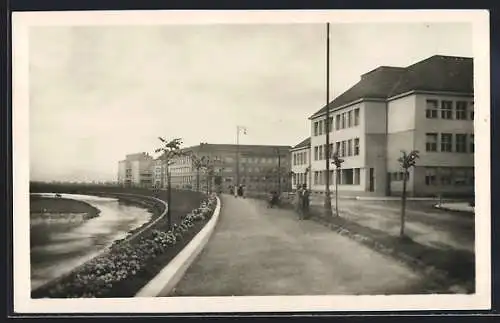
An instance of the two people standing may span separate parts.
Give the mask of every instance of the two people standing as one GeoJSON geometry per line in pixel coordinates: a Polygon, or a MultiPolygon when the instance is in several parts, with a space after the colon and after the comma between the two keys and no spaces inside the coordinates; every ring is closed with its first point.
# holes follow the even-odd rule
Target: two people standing
{"type": "Polygon", "coordinates": [[[301,185],[303,186],[298,185],[297,187],[295,200],[296,208],[299,217],[299,221],[309,217],[309,206],[310,200],[309,202],[310,193],[308,189],[306,184],[301,185]]]}
{"type": "Polygon", "coordinates": [[[235,197],[244,197],[242,198],[246,197],[244,195],[244,189],[243,185],[238,185],[240,186],[234,186],[233,189],[233,193],[235,197]]]}

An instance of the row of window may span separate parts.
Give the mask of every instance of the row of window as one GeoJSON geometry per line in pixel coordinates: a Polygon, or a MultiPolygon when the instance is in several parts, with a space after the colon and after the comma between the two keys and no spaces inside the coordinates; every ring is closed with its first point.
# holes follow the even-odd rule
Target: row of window
{"type": "MultiPolygon", "coordinates": [[[[333,143],[330,143],[330,155],[334,155],[334,152],[338,152],[340,157],[357,156],[359,155],[360,149],[359,138],[355,138],[347,140],[335,142],[335,151],[334,148],[333,143]]],[[[326,144],[318,146],[314,146],[314,160],[322,160],[326,159],[326,144]]]]}
{"type": "Polygon", "coordinates": [[[432,119],[436,119],[438,118],[452,120],[452,119],[459,120],[474,120],[474,103],[467,101],[461,101],[443,100],[439,101],[434,99],[427,99],[426,102],[426,118],[432,119]]]}
{"type": "Polygon", "coordinates": [[[335,115],[335,127],[333,127],[333,122],[334,116],[329,117],[329,122],[327,125],[326,119],[323,119],[315,122],[313,127],[314,131],[314,136],[319,136],[325,134],[327,130],[327,126],[329,127],[329,132],[332,132],[334,129],[339,130],[354,127],[359,125],[359,114],[360,116],[359,108],[356,108],[349,111],[342,112],[335,115]]]}
{"type": "Polygon", "coordinates": [[[457,186],[470,185],[474,185],[474,168],[470,167],[465,168],[463,167],[425,167],[425,184],[429,186],[444,185],[453,185],[457,186]]]}
{"type": "Polygon", "coordinates": [[[440,133],[442,134],[434,133],[426,133],[426,151],[431,152],[437,152],[439,146],[439,151],[441,152],[474,153],[474,134],[462,134],[440,133]],[[454,136],[455,140],[452,140],[454,136]]]}
{"type": "MultiPolygon", "coordinates": [[[[329,172],[329,183],[333,186],[338,178],[338,184],[343,185],[360,185],[360,168],[349,168],[351,169],[331,170],[329,172]]],[[[326,171],[325,170],[321,171],[314,171],[314,178],[313,183],[316,185],[322,185],[326,184],[326,171]]]]}
{"type": "Polygon", "coordinates": [[[293,152],[293,165],[303,165],[308,164],[308,156],[307,151],[302,151],[300,152],[293,152]]]}
{"type": "MultiPolygon", "coordinates": [[[[404,172],[392,172],[394,173],[390,173],[390,180],[393,181],[403,181],[404,179],[404,172]]],[[[409,180],[410,178],[410,174],[408,171],[406,174],[406,179],[409,180]]]]}
{"type": "Polygon", "coordinates": [[[292,182],[294,186],[298,185],[307,184],[308,180],[307,178],[308,174],[304,173],[294,173],[292,177],[292,182]]]}

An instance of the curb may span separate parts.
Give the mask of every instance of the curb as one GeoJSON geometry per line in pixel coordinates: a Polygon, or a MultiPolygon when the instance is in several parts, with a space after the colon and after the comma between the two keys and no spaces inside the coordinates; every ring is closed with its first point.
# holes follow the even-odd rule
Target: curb
{"type": "Polygon", "coordinates": [[[168,295],[181,279],[187,270],[207,244],[214,230],[219,218],[221,207],[221,202],[219,197],[217,197],[217,205],[211,218],[205,226],[186,246],[177,256],[173,259],[149,282],[142,288],[138,292],[134,297],[157,297],[161,295],[168,295]]]}

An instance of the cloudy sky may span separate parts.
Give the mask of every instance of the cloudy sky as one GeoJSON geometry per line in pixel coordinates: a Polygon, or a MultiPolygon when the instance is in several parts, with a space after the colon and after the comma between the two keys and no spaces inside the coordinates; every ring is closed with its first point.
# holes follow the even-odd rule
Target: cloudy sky
{"type": "MultiPolygon", "coordinates": [[[[186,146],[195,145],[202,141],[212,143],[235,143],[236,125],[247,126],[248,134],[240,139],[241,144],[273,144],[294,145],[309,135],[310,125],[307,118],[325,104],[325,60],[326,26],[318,24],[292,24],[288,25],[208,25],[32,27],[30,31],[30,171],[32,180],[116,180],[117,162],[129,153],[153,151],[159,145],[158,136],[183,138],[186,146]]],[[[337,96],[359,80],[360,75],[381,65],[406,66],[436,54],[472,57],[472,31],[469,24],[332,24],[331,29],[331,97],[337,96]]]]}

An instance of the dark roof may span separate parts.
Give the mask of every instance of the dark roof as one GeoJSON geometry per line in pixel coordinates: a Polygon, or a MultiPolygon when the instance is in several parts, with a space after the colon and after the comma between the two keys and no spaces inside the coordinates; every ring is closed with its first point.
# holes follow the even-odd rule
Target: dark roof
{"type": "Polygon", "coordinates": [[[292,149],[296,149],[306,147],[310,147],[311,143],[311,138],[309,137],[305,139],[296,145],[292,147],[292,149]]]}
{"type": "MultiPolygon", "coordinates": [[[[460,93],[473,93],[473,62],[472,58],[435,55],[405,68],[400,67],[382,66],[362,75],[359,82],[329,103],[330,110],[363,98],[386,99],[411,91],[459,92],[460,93]]],[[[327,107],[323,108],[310,117],[314,117],[325,112],[327,107]]]]}

